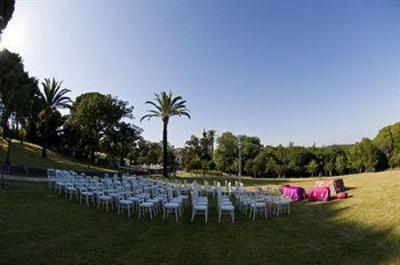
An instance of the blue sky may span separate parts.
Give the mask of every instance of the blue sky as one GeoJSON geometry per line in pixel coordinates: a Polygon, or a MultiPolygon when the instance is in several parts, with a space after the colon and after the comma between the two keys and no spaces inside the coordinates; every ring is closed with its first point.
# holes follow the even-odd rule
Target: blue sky
{"type": "Polygon", "coordinates": [[[135,123],[143,128],[145,138],[155,141],[161,140],[161,123],[157,120],[138,122],[146,109],[144,102],[161,90],[171,90],[187,99],[193,119],[173,119],[170,124],[169,135],[171,143],[179,147],[193,134],[199,135],[203,129],[215,129],[220,135],[223,131],[259,136],[264,144],[288,144],[290,140],[302,145],[327,145],[335,143],[351,143],[364,137],[374,137],[380,128],[400,119],[400,2],[395,1],[87,1],[17,1],[14,17],[2,37],[1,46],[21,54],[30,73],[38,78],[53,77],[64,81],[65,86],[71,89],[73,98],[84,92],[95,91],[112,94],[128,101],[135,106],[135,123]]]}

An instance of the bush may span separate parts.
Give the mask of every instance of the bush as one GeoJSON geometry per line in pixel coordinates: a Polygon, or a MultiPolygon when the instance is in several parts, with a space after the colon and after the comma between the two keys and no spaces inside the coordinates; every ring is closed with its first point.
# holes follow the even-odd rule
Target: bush
{"type": "Polygon", "coordinates": [[[207,175],[214,176],[223,176],[223,175],[222,171],[216,170],[193,170],[189,171],[189,172],[196,175],[203,175],[205,172],[207,175]]]}

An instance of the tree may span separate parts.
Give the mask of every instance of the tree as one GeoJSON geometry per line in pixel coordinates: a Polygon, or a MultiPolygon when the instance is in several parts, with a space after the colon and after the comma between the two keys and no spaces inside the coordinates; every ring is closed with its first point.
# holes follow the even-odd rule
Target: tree
{"type": "Polygon", "coordinates": [[[17,127],[19,123],[23,122],[30,111],[32,105],[32,101],[37,92],[37,80],[24,71],[24,66],[21,58],[18,54],[9,52],[8,50],[2,50],[0,53],[0,95],[1,119],[2,137],[8,139],[8,147],[6,161],[5,159],[6,164],[10,164],[10,156],[12,141],[13,130],[17,127]]]}
{"type": "MultiPolygon", "coordinates": [[[[177,167],[178,165],[176,159],[176,154],[174,149],[172,146],[168,146],[167,149],[167,168],[170,168],[173,172],[174,177],[176,174],[177,167]]],[[[164,153],[162,153],[163,155],[161,156],[160,154],[159,158],[159,162],[164,162],[164,153]]]]}
{"type": "Polygon", "coordinates": [[[149,112],[141,118],[141,122],[145,119],[150,119],[154,117],[160,118],[163,124],[163,136],[162,140],[163,146],[163,176],[168,178],[168,124],[171,117],[176,116],[180,117],[185,116],[190,119],[190,115],[188,110],[186,106],[186,101],[179,96],[173,96],[172,92],[166,93],[168,92],[163,91],[158,94],[155,94],[155,97],[153,101],[147,101],[144,103],[150,105],[154,108],[147,111],[149,112]]]}
{"type": "Polygon", "coordinates": [[[217,140],[217,147],[215,151],[215,159],[216,165],[218,170],[224,171],[237,172],[237,168],[233,167],[233,163],[238,159],[238,141],[237,137],[230,132],[224,132],[217,140]]]}
{"type": "Polygon", "coordinates": [[[311,160],[314,159],[318,162],[319,162],[316,157],[311,151],[304,147],[296,146],[293,145],[295,144],[289,144],[289,147],[285,148],[286,150],[286,157],[282,157],[282,155],[281,154],[281,159],[287,163],[288,170],[287,174],[291,176],[303,176],[307,174],[306,167],[311,160]]]}
{"type": "Polygon", "coordinates": [[[257,137],[252,137],[244,135],[239,136],[240,140],[241,162],[241,163],[245,173],[251,173],[252,171],[252,162],[259,153],[262,148],[261,142],[259,138],[257,137]]]}
{"type": "Polygon", "coordinates": [[[354,144],[349,151],[352,165],[352,168],[356,171],[360,172],[360,173],[364,171],[368,172],[372,172],[386,168],[387,164],[387,160],[383,153],[377,148],[373,141],[367,138],[363,138],[361,142],[354,144]]]}
{"type": "Polygon", "coordinates": [[[390,157],[389,164],[391,168],[398,168],[400,165],[400,153],[399,151],[395,151],[397,152],[394,152],[392,156],[390,157]]]}
{"type": "Polygon", "coordinates": [[[342,175],[343,174],[345,173],[348,167],[348,160],[347,156],[343,154],[336,157],[335,163],[335,167],[338,173],[342,175]]]}
{"type": "Polygon", "coordinates": [[[181,159],[183,167],[187,170],[197,169],[199,168],[193,168],[193,164],[192,161],[196,160],[200,160],[201,155],[201,151],[200,140],[197,136],[193,135],[191,135],[190,139],[186,141],[185,145],[183,147],[180,151],[181,159]]]}
{"type": "Polygon", "coordinates": [[[273,153],[273,154],[267,161],[267,169],[280,178],[282,177],[286,177],[289,168],[288,165],[288,150],[281,145],[277,147],[272,149],[273,153]]]}
{"type": "Polygon", "coordinates": [[[85,138],[83,142],[85,143],[89,158],[91,158],[94,162],[95,154],[98,151],[100,142],[108,131],[117,126],[121,119],[124,118],[131,119],[132,115],[133,107],[129,106],[128,102],[120,100],[117,98],[110,95],[105,95],[95,92],[91,92],[80,95],[76,100],[72,106],[68,122],[79,130],[81,135],[85,138]]]}
{"type": "Polygon", "coordinates": [[[202,168],[207,168],[206,170],[210,169],[209,166],[209,162],[211,162],[213,157],[214,144],[215,138],[215,131],[211,130],[204,130],[202,134],[201,138],[194,135],[191,135],[190,139],[186,141],[184,147],[179,151],[183,167],[188,170],[199,169],[197,166],[200,162],[202,168]],[[198,163],[192,163],[193,160],[202,160],[198,163]]]}
{"type": "Polygon", "coordinates": [[[84,148],[87,137],[85,137],[79,127],[72,123],[69,117],[68,117],[64,123],[63,126],[61,137],[62,147],[62,151],[67,154],[75,158],[79,157],[79,156],[83,157],[84,148]]]}
{"type": "MultiPolygon", "coordinates": [[[[26,121],[24,125],[23,125],[26,131],[26,140],[29,142],[34,143],[39,145],[43,143],[43,142],[44,141],[39,139],[39,128],[41,125],[40,119],[39,115],[42,109],[41,99],[37,96],[32,97],[32,104],[31,109],[28,116],[26,117],[26,121]]],[[[38,88],[38,92],[39,94],[39,90],[38,88]]]]}
{"type": "Polygon", "coordinates": [[[315,160],[311,160],[311,162],[307,165],[307,169],[308,173],[310,173],[312,177],[317,173],[318,173],[319,169],[319,165],[318,164],[315,160]]]}
{"type": "Polygon", "coordinates": [[[40,113],[40,116],[44,122],[44,129],[42,151],[42,158],[46,158],[46,153],[48,145],[48,140],[49,126],[50,118],[57,109],[63,108],[67,108],[71,107],[72,99],[65,95],[72,91],[68,89],[62,88],[62,81],[56,81],[54,77],[52,80],[46,78],[42,84],[42,90],[39,95],[42,105],[42,109],[40,113]]]}
{"type": "Polygon", "coordinates": [[[334,169],[335,171],[335,162],[331,159],[330,159],[325,162],[323,167],[326,174],[327,175],[332,176],[333,174],[334,169]]]}
{"type": "Polygon", "coordinates": [[[202,137],[200,140],[201,153],[200,154],[201,159],[208,161],[212,159],[213,155],[214,146],[215,136],[215,132],[214,130],[210,130],[208,131],[204,130],[202,136],[202,137]]]}
{"type": "Polygon", "coordinates": [[[260,151],[257,156],[253,159],[251,166],[251,169],[255,177],[260,176],[266,171],[267,157],[266,153],[264,151],[260,151]]]}
{"type": "Polygon", "coordinates": [[[142,141],[144,142],[139,142],[139,147],[140,153],[138,157],[138,164],[148,164],[146,165],[154,164],[158,164],[161,156],[162,156],[162,149],[160,144],[158,143],[151,142],[147,141],[142,141]]]}
{"type": "Polygon", "coordinates": [[[400,122],[397,122],[397,123],[387,126],[381,129],[373,141],[378,149],[385,154],[386,158],[389,162],[392,167],[395,164],[391,163],[397,160],[396,156],[400,151],[400,122]]]}
{"type": "Polygon", "coordinates": [[[115,127],[110,129],[106,134],[103,141],[104,148],[107,153],[113,158],[117,158],[121,166],[125,165],[124,160],[128,155],[130,151],[136,148],[136,142],[139,138],[143,130],[138,127],[133,125],[125,122],[119,122],[115,127]]]}
{"type": "Polygon", "coordinates": [[[2,0],[0,3],[0,36],[6,27],[14,12],[15,6],[15,0],[2,0]]]}

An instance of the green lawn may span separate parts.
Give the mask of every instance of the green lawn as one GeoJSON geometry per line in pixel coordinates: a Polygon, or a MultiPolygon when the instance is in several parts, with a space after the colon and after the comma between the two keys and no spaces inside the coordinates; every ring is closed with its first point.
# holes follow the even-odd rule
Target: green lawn
{"type": "MultiPolygon", "coordinates": [[[[253,222],[237,213],[237,224],[231,225],[226,218],[224,224],[217,224],[215,208],[211,209],[210,223],[205,225],[200,217],[191,225],[188,208],[183,219],[178,225],[172,218],[164,223],[159,215],[156,220],[119,217],[115,214],[92,208],[88,209],[75,201],[71,202],[48,192],[44,184],[12,183],[9,190],[0,192],[0,264],[208,264],[400,264],[400,171],[392,171],[382,173],[357,175],[344,178],[352,198],[342,201],[333,201],[326,203],[294,203],[291,217],[278,217],[267,221],[259,219],[253,222]]],[[[303,182],[299,183],[308,189],[313,182],[303,182]]]]}
{"type": "MultiPolygon", "coordinates": [[[[35,144],[27,143],[22,144],[18,141],[13,141],[11,153],[11,164],[14,166],[24,166],[34,168],[54,168],[72,170],[79,171],[102,172],[114,172],[113,170],[85,162],[75,160],[55,152],[48,150],[48,154],[47,159],[41,158],[41,147],[35,144]]],[[[8,144],[4,142],[0,144],[1,148],[0,153],[0,161],[3,162],[5,158],[8,144]]]]}

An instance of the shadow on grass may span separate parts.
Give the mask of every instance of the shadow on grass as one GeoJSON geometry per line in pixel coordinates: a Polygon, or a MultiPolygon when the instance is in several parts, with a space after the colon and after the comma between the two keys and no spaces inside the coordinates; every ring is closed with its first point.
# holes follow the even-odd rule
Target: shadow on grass
{"type": "Polygon", "coordinates": [[[171,218],[164,222],[159,214],[155,220],[119,217],[114,213],[81,206],[76,202],[48,193],[44,185],[17,183],[12,190],[0,193],[0,250],[0,260],[5,264],[25,264],[29,260],[30,264],[383,264],[392,262],[399,258],[399,242],[391,228],[381,225],[378,216],[372,212],[367,216],[357,216],[357,210],[351,200],[322,203],[299,202],[293,205],[292,216],[275,217],[268,220],[260,218],[253,222],[247,217],[237,213],[236,225],[229,223],[229,219],[224,218],[223,224],[217,224],[216,219],[215,199],[211,199],[209,224],[205,225],[202,217],[196,217],[194,223],[190,223],[190,209],[186,209],[183,219],[178,224],[171,218]],[[365,221],[375,217],[369,225],[365,221]]]}

